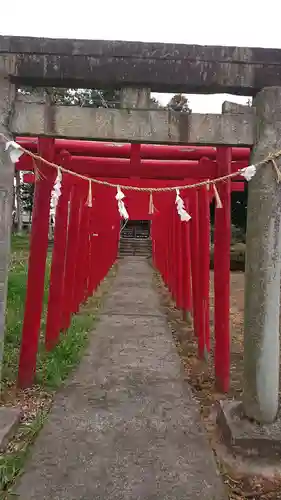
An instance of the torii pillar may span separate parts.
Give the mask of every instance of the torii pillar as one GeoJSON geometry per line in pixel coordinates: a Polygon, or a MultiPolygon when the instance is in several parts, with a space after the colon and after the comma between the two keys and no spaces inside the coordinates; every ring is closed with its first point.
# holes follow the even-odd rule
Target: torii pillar
{"type": "MultiPolygon", "coordinates": [[[[277,416],[279,395],[279,367],[280,363],[279,346],[279,335],[281,251],[281,184],[277,184],[277,176],[272,164],[268,163],[259,168],[253,179],[249,182],[248,195],[245,285],[244,356],[244,394],[243,403],[246,416],[260,423],[272,423],[277,416]]],[[[276,152],[281,149],[281,87],[269,87],[258,93],[254,101],[257,116],[256,137],[251,159],[251,164],[256,164],[265,158],[269,153],[276,152]]],[[[275,162],[280,165],[280,159],[275,162]]]]}
{"type": "MultiPolygon", "coordinates": [[[[236,454],[245,450],[247,455],[270,457],[275,458],[281,455],[281,422],[278,416],[280,359],[279,348],[280,337],[279,330],[281,254],[281,183],[278,185],[276,172],[273,165],[269,162],[258,168],[256,175],[249,181],[248,190],[245,284],[244,343],[244,369],[243,402],[231,401],[221,402],[221,410],[218,417],[226,442],[234,449],[236,454]]],[[[267,87],[258,93],[253,103],[256,114],[256,134],[250,163],[256,165],[270,154],[281,150],[281,87],[267,87]]],[[[281,165],[278,158],[276,164],[281,165]]]]}
{"type": "MultiPolygon", "coordinates": [[[[3,359],[5,323],[5,315],[7,291],[8,271],[10,252],[10,244],[12,220],[12,209],[14,174],[14,166],[10,159],[9,155],[5,150],[5,139],[0,136],[0,383],[3,359]]],[[[0,133],[5,135],[5,137],[9,137],[8,124],[11,108],[13,102],[15,97],[15,86],[9,82],[9,78],[5,78],[0,75],[0,133]]]]}

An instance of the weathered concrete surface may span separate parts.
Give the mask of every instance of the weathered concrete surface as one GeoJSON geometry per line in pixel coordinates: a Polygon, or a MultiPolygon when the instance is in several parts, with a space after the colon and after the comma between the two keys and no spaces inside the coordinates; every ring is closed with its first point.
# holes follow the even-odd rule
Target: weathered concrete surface
{"type": "MultiPolygon", "coordinates": [[[[1,380],[1,375],[4,344],[5,318],[7,292],[8,268],[10,257],[10,246],[12,219],[12,207],[14,183],[14,166],[7,151],[5,151],[5,139],[0,136],[0,382],[1,380]]],[[[5,135],[5,137],[9,137],[8,125],[9,121],[9,116],[15,94],[15,89],[14,85],[10,84],[8,79],[2,78],[0,73],[0,133],[5,135]]]]}
{"type": "Polygon", "coordinates": [[[234,103],[230,101],[224,101],[222,105],[222,113],[227,114],[240,114],[238,113],[246,114],[255,115],[255,108],[252,106],[244,105],[236,103],[234,103]]]}
{"type": "Polygon", "coordinates": [[[1,407],[0,410],[0,450],[4,449],[13,435],[19,423],[22,413],[19,408],[9,407],[1,407]]]}
{"type": "MultiPolygon", "coordinates": [[[[276,173],[272,164],[269,163],[258,169],[257,173],[248,185],[247,235],[246,242],[245,289],[244,344],[244,408],[247,416],[261,423],[272,423],[277,415],[278,407],[279,373],[279,322],[280,300],[281,244],[281,184],[277,182],[276,173]]],[[[251,159],[251,163],[256,164],[263,159],[270,153],[279,151],[281,147],[281,87],[263,89],[254,100],[257,118],[256,140],[251,159]]],[[[280,166],[280,158],[277,162],[280,166]]]]}
{"type": "Polygon", "coordinates": [[[118,41],[47,39],[37,38],[0,36],[0,66],[9,67],[9,73],[21,82],[53,86],[98,88],[128,86],[148,87],[157,92],[214,93],[231,93],[243,95],[253,95],[264,87],[281,84],[281,49],[273,49],[191,45],[118,41]]]}
{"type": "Polygon", "coordinates": [[[253,133],[255,122],[255,116],[251,114],[244,115],[240,113],[231,115],[209,114],[189,114],[160,109],[155,110],[95,108],[75,106],[64,106],[54,105],[47,109],[44,104],[30,102],[30,97],[25,103],[22,97],[15,105],[10,120],[10,129],[16,135],[28,136],[49,135],[61,138],[68,138],[102,140],[112,140],[116,142],[130,142],[174,144],[215,145],[251,146],[254,140],[253,133]],[[51,126],[46,127],[46,119],[51,126]]]}
{"type": "Polygon", "coordinates": [[[131,257],[121,261],[118,275],[96,330],[93,334],[88,352],[78,369],[61,393],[57,395],[49,419],[37,440],[30,460],[16,490],[21,500],[75,500],[124,500],[213,499],[220,500],[225,498],[222,483],[217,474],[215,463],[201,424],[197,404],[194,400],[189,386],[183,381],[180,362],[165,318],[160,310],[157,296],[151,289],[152,271],[145,259],[131,257]],[[115,314],[117,301],[119,309],[125,311],[124,315],[115,314]]]}
{"type": "Polygon", "coordinates": [[[217,421],[223,437],[223,442],[231,449],[233,453],[248,457],[261,457],[266,458],[269,462],[273,459],[280,462],[281,452],[281,420],[279,417],[274,423],[261,425],[248,419],[245,415],[241,401],[229,401],[225,400],[220,402],[217,421]]]}

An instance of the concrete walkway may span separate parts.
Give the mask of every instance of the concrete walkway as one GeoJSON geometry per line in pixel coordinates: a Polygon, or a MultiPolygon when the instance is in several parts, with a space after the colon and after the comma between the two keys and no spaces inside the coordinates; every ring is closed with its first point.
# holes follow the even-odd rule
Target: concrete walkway
{"type": "Polygon", "coordinates": [[[164,315],[160,308],[157,293],[151,288],[152,271],[146,260],[134,257],[121,261],[118,274],[104,307],[100,321],[92,335],[88,351],[76,372],[57,396],[48,420],[37,440],[24,474],[19,481],[16,492],[22,500],[175,500],[196,499],[221,500],[226,498],[221,480],[217,474],[215,463],[201,424],[197,405],[187,384],[183,381],[180,362],[164,315]]]}

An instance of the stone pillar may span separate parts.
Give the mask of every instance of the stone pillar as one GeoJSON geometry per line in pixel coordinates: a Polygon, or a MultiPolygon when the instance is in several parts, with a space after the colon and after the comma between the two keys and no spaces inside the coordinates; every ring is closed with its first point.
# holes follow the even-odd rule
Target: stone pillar
{"type": "Polygon", "coordinates": [[[121,108],[136,109],[134,108],[145,109],[150,109],[150,89],[144,88],[123,88],[121,89],[120,106],[121,108]]]}
{"type": "MultiPolygon", "coordinates": [[[[272,423],[277,415],[278,405],[279,373],[279,335],[281,235],[280,229],[281,209],[281,184],[276,183],[276,174],[273,167],[270,163],[259,168],[257,173],[248,185],[248,209],[246,255],[245,286],[244,354],[244,390],[243,403],[246,416],[260,423],[272,423]]],[[[257,116],[256,139],[252,154],[251,163],[254,164],[262,160],[270,153],[281,149],[281,87],[264,88],[258,93],[254,101],[257,116]]],[[[277,164],[281,166],[281,161],[277,159],[277,164]]]]}
{"type": "MultiPolygon", "coordinates": [[[[7,290],[8,270],[10,254],[10,240],[11,234],[12,216],[14,172],[14,166],[10,159],[9,155],[5,151],[5,140],[0,136],[0,382],[1,376],[4,344],[5,316],[7,290]]],[[[8,126],[8,122],[12,104],[15,96],[15,86],[11,85],[8,79],[0,75],[0,132],[9,137],[8,126]]]]}

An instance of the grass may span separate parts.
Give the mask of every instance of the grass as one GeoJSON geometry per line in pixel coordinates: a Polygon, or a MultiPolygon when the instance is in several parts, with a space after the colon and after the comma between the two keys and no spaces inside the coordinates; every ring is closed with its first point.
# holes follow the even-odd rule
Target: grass
{"type": "Polygon", "coordinates": [[[88,342],[89,332],[93,327],[97,316],[101,298],[107,287],[106,279],[101,289],[87,302],[87,307],[82,307],[80,313],[74,316],[69,330],[61,336],[59,344],[50,352],[45,352],[44,337],[51,257],[51,252],[48,253],[47,262],[47,269],[45,281],[43,310],[37,360],[36,385],[29,390],[21,391],[16,388],[16,384],[25,301],[28,266],[29,235],[12,237],[10,266],[8,284],[5,345],[4,352],[2,404],[20,406],[24,409],[23,418],[14,438],[10,443],[5,453],[0,454],[0,499],[10,498],[10,489],[18,475],[22,470],[30,447],[41,428],[45,420],[52,403],[54,390],[60,387],[69,374],[80,361],[88,342]]]}
{"type": "Polygon", "coordinates": [[[66,335],[62,336],[60,343],[55,348],[53,351],[47,353],[43,348],[39,349],[37,368],[36,380],[39,384],[49,388],[58,388],[66,378],[70,372],[79,362],[83,354],[85,346],[87,345],[89,331],[93,326],[95,317],[88,313],[83,313],[73,318],[71,326],[66,335]]]}
{"type": "MultiPolygon", "coordinates": [[[[58,387],[81,358],[82,353],[87,341],[89,331],[92,327],[95,319],[93,313],[89,307],[81,314],[74,316],[70,328],[66,334],[62,334],[60,343],[52,351],[47,353],[44,346],[44,334],[46,315],[46,309],[48,297],[49,275],[51,260],[51,256],[49,252],[47,259],[45,284],[44,289],[43,310],[39,343],[39,348],[37,360],[36,382],[40,385],[46,386],[52,388],[58,387]]],[[[4,351],[3,382],[8,382],[15,381],[17,376],[18,362],[24,313],[28,264],[28,247],[29,245],[28,236],[13,236],[12,241],[12,254],[8,285],[5,346],[4,351]]]]}
{"type": "Polygon", "coordinates": [[[8,499],[11,495],[9,488],[16,478],[23,470],[24,464],[29,452],[30,446],[34,441],[41,429],[47,417],[48,413],[47,411],[41,411],[29,425],[25,423],[21,424],[18,430],[14,444],[16,451],[0,456],[0,486],[1,484],[0,497],[1,500],[8,499]]]}

